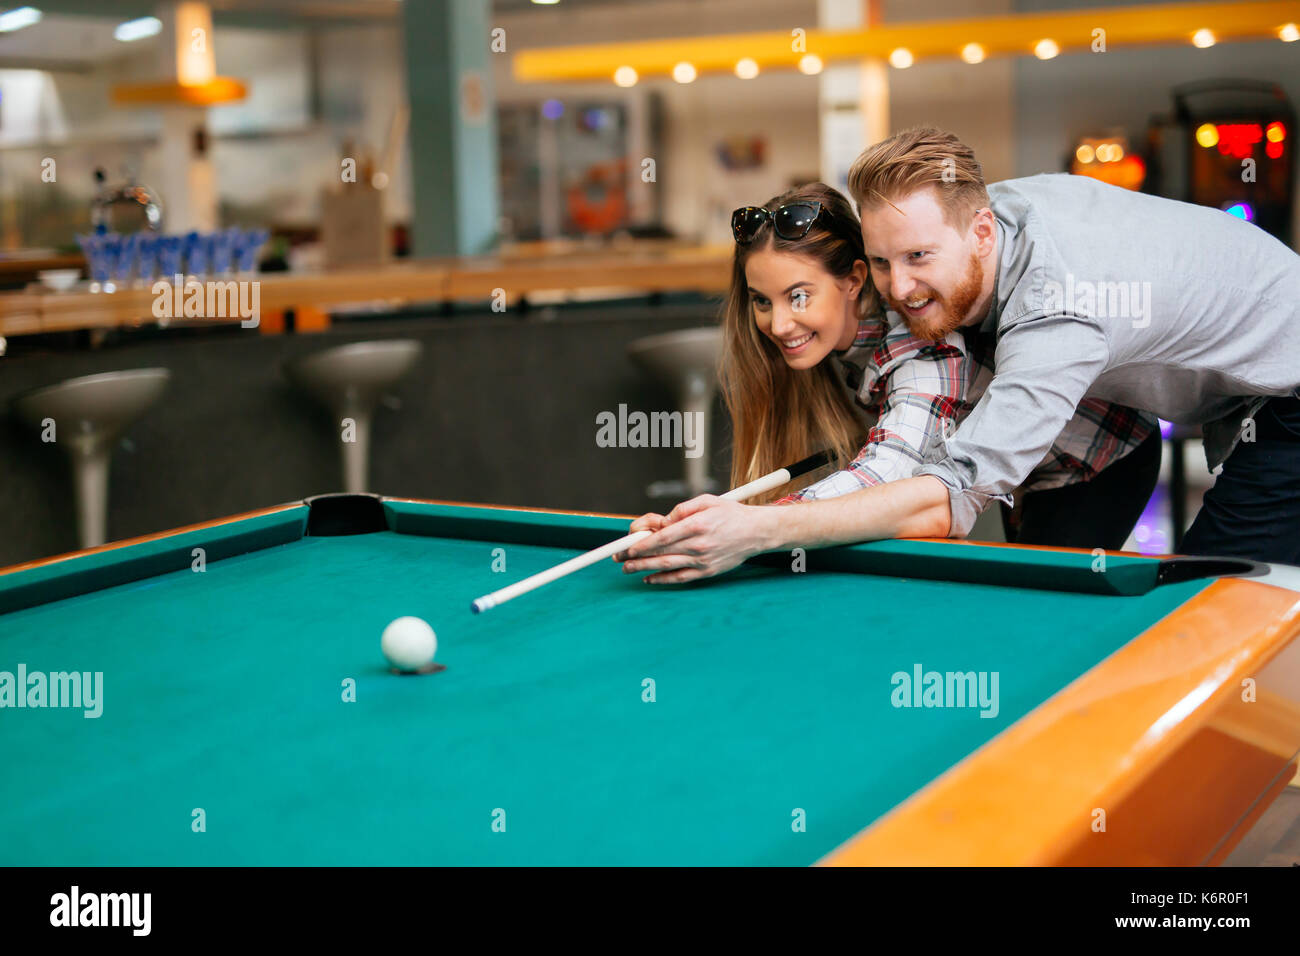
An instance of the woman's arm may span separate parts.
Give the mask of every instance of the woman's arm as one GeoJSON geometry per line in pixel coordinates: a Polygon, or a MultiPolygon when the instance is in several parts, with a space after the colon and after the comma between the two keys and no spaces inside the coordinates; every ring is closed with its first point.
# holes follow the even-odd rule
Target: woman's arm
{"type": "Polygon", "coordinates": [[[667,515],[647,514],[634,521],[629,530],[656,533],[616,557],[627,573],[657,571],[648,582],[678,583],[723,573],[755,554],[798,547],[814,547],[904,536],[947,536],[950,527],[949,495],[939,479],[915,481],[910,476],[924,462],[927,451],[944,440],[962,409],[971,371],[963,337],[955,331],[940,343],[914,337],[902,326],[895,326],[872,353],[859,397],[868,408],[879,408],[879,415],[862,450],[849,467],[773,503],[782,507],[744,505],[707,494],[680,504],[667,515]]]}
{"type": "Polygon", "coordinates": [[[820,547],[899,537],[947,537],[950,529],[950,493],[942,481],[931,476],[920,476],[885,483],[832,499],[802,503],[796,507],[782,508],[780,515],[765,515],[761,520],[770,526],[765,550],[773,551],[820,547]]]}

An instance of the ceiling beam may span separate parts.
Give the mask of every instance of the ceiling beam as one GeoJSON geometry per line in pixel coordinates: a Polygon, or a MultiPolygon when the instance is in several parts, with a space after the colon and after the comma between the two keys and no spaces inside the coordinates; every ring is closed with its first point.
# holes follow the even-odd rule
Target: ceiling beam
{"type": "Polygon", "coordinates": [[[1038,41],[1052,38],[1064,53],[1092,50],[1096,30],[1105,30],[1105,48],[1165,44],[1189,44],[1196,30],[1211,29],[1219,42],[1275,38],[1281,25],[1300,21],[1300,0],[1268,0],[1264,2],[1177,3],[1065,11],[969,19],[885,24],[861,30],[807,30],[804,50],[795,50],[790,31],[686,37],[643,41],[540,48],[515,52],[512,62],[514,77],[522,82],[610,80],[618,67],[631,66],[641,77],[670,75],[674,65],[686,60],[700,73],[732,73],[739,58],[752,58],[763,68],[795,68],[806,51],[826,62],[888,57],[895,49],[907,48],[915,59],[957,59],[966,43],[980,43],[986,56],[1031,55],[1038,41]]]}

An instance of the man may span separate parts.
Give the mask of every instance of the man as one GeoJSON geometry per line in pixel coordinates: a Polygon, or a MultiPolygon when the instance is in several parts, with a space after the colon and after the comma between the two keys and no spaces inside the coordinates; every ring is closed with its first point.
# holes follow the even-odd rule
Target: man
{"type": "Polygon", "coordinates": [[[1220,211],[1131,192],[1082,177],[1048,174],[986,186],[973,152],[952,135],[935,129],[908,130],[865,150],[850,171],[849,188],[860,209],[868,263],[877,289],[917,336],[938,340],[957,328],[995,336],[994,376],[967,420],[912,476],[828,500],[773,507],[750,507],[705,495],[683,503],[666,516],[644,515],[631,526],[656,532],[617,557],[629,573],[651,571],[654,583],[674,583],[722,573],[755,553],[892,537],[965,535],[991,501],[1005,501],[1044,454],[1085,397],[1146,410],[1174,422],[1204,425],[1208,465],[1224,467],[1184,542],[1186,553],[1239,556],[1300,565],[1300,257],[1261,229],[1220,211]]]}
{"type": "MultiPolygon", "coordinates": [[[[864,409],[879,412],[858,455],[843,469],[777,500],[777,505],[831,498],[912,475],[926,460],[926,451],[942,441],[973,409],[993,378],[992,336],[958,329],[940,340],[921,340],[892,309],[887,315],[860,321],[856,341],[845,351],[835,351],[836,363],[864,409]]],[[[1081,548],[1122,549],[1158,483],[1162,441],[1157,421],[1152,415],[1100,400],[1083,400],[1048,452],[1015,494],[1015,507],[1000,506],[1003,529],[1007,542],[1081,548]]],[[[782,319],[779,306],[772,305],[774,329],[782,319]]],[[[789,317],[797,329],[796,312],[789,317]]]]}

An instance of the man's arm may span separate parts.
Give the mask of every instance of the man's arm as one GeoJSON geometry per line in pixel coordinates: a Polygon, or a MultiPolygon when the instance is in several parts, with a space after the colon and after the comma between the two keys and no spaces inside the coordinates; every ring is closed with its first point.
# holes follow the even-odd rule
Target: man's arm
{"type": "Polygon", "coordinates": [[[764,516],[764,526],[773,551],[798,546],[815,547],[895,537],[964,536],[987,504],[1011,493],[1030,474],[1074,414],[1077,404],[1108,361],[1104,336],[1093,323],[1063,316],[1047,316],[1009,330],[998,345],[994,379],[972,413],[936,452],[934,460],[909,478],[870,488],[842,497],[782,508],[780,517],[764,516]]]}
{"type": "Polygon", "coordinates": [[[667,516],[645,514],[633,522],[630,531],[649,531],[653,533],[612,558],[623,563],[625,573],[651,572],[647,583],[681,583],[724,573],[754,554],[803,547],[817,547],[899,536],[945,536],[948,526],[949,494],[942,482],[932,477],[914,477],[880,485],[832,499],[784,506],[752,506],[706,494],[680,504],[667,516]]]}
{"type": "Polygon", "coordinates": [[[947,486],[950,496],[951,536],[967,535],[982,510],[993,500],[1006,500],[1042,460],[1075,413],[1076,408],[1109,362],[1108,342],[1097,324],[1086,317],[1047,315],[1022,322],[1003,333],[996,348],[994,376],[985,394],[932,461],[917,470],[914,477],[933,476],[947,486]]]}
{"type": "Polygon", "coordinates": [[[949,489],[939,478],[927,475],[897,480],[838,497],[780,507],[763,507],[760,519],[765,528],[766,551],[784,551],[797,547],[812,548],[900,537],[945,537],[949,535],[951,517],[949,489]]]}

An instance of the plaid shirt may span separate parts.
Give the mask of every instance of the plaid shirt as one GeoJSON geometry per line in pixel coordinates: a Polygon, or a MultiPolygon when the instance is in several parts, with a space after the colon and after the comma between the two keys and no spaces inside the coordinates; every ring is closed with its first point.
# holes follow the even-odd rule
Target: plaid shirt
{"type": "MultiPolygon", "coordinates": [[[[984,394],[993,376],[995,340],[973,328],[951,332],[941,343],[915,338],[892,312],[893,323],[882,314],[861,320],[852,347],[835,355],[860,406],[877,417],[862,449],[846,470],[838,471],[774,502],[781,504],[835,497],[912,475],[951,434],[984,394]]],[[[1084,399],[1044,458],[1021,486],[1022,491],[1047,490],[1086,480],[1130,452],[1159,427],[1155,416],[1098,399],[1084,399]]]]}

